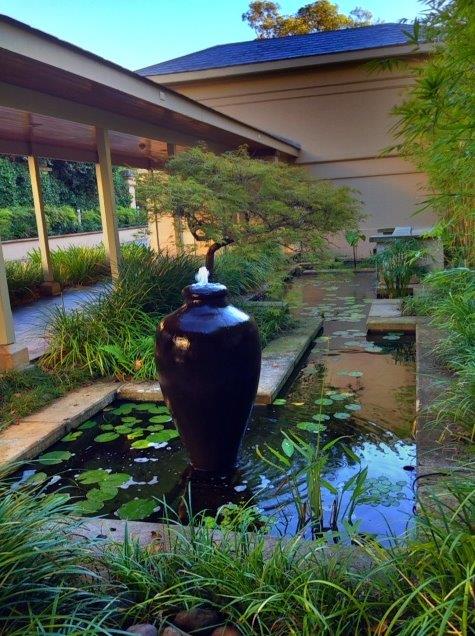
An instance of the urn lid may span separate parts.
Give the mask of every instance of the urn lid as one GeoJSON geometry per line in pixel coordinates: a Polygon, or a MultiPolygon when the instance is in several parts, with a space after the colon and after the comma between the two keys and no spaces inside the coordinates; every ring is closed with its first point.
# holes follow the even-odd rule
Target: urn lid
{"type": "Polygon", "coordinates": [[[209,283],[205,284],[193,284],[188,286],[183,289],[183,295],[186,302],[198,301],[202,301],[206,302],[220,300],[224,299],[227,294],[227,287],[219,283],[209,283]]]}

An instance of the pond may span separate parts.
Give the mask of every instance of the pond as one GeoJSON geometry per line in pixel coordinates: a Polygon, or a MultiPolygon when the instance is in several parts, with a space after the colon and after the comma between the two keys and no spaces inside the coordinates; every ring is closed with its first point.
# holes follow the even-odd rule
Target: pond
{"type": "Polygon", "coordinates": [[[363,470],[367,471],[363,489],[357,500],[351,521],[360,532],[381,538],[403,534],[411,522],[413,507],[413,468],[416,448],[410,438],[415,412],[414,339],[399,332],[367,338],[365,324],[371,300],[375,297],[376,281],[374,274],[346,272],[302,277],[293,281],[289,295],[293,310],[302,320],[324,313],[324,329],[275,403],[267,407],[255,407],[244,440],[238,469],[232,478],[202,483],[188,470],[186,455],[167,409],[163,404],[116,402],[69,434],[21,471],[17,481],[32,480],[41,483],[46,493],[60,490],[79,501],[83,514],[157,521],[163,518],[162,498],[184,521],[186,514],[183,498],[191,501],[193,511],[207,509],[212,513],[222,504],[250,502],[260,509],[273,535],[292,535],[300,529],[295,503],[307,500],[306,460],[284,440],[284,432],[292,439],[297,435],[310,447],[342,438],[331,447],[320,475],[326,485],[322,490],[322,529],[341,527],[345,509],[353,500],[355,484],[344,486],[363,470]]]}

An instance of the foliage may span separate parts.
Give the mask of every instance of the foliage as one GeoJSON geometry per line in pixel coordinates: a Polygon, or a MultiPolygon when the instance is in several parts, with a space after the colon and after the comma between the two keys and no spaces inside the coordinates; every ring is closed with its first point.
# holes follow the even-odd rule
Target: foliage
{"type": "Polygon", "coordinates": [[[171,213],[184,220],[194,238],[209,244],[206,262],[207,267],[212,273],[215,252],[224,246],[233,244],[285,246],[291,248],[297,243],[317,247],[324,243],[326,236],[356,222],[359,216],[360,205],[349,188],[335,186],[328,182],[316,181],[302,168],[252,159],[245,150],[216,155],[201,147],[196,147],[178,154],[167,162],[168,174],[161,172],[142,174],[138,184],[138,195],[146,204],[150,214],[162,215],[171,213]]]}
{"type": "MultiPolygon", "coordinates": [[[[49,171],[41,171],[41,180],[44,200],[46,205],[55,206],[61,206],[65,205],[77,209],[90,209],[97,206],[97,187],[94,164],[62,161],[58,160],[47,160],[45,164],[49,171]]],[[[5,157],[0,157],[0,208],[9,208],[19,206],[32,206],[32,195],[29,174],[25,158],[21,157],[12,159],[5,157]]],[[[127,184],[123,178],[121,168],[113,167],[113,173],[116,202],[119,207],[130,207],[130,197],[127,184]]]]}
{"type": "MultiPolygon", "coordinates": [[[[197,258],[186,255],[175,257],[155,253],[142,246],[132,244],[124,248],[124,260],[118,281],[113,285],[107,286],[99,297],[95,296],[79,310],[68,311],[61,307],[54,308],[48,331],[50,346],[41,363],[46,369],[61,370],[82,369],[93,377],[113,375],[120,378],[131,376],[137,379],[153,379],[156,375],[154,357],[154,335],[157,324],[162,316],[180,306],[182,302],[181,289],[193,281],[198,264],[197,258]]],[[[234,293],[252,290],[252,285],[261,285],[265,277],[270,278],[275,272],[275,264],[283,262],[280,255],[262,255],[262,259],[256,254],[254,267],[248,267],[248,275],[240,285],[236,284],[235,269],[238,257],[224,254],[220,274],[224,282],[232,281],[234,293]]],[[[256,319],[265,342],[292,325],[287,307],[256,310],[256,319]]]]}
{"type": "MultiPolygon", "coordinates": [[[[90,231],[98,231],[102,229],[101,216],[98,209],[93,209],[82,211],[80,217],[73,207],[66,205],[46,205],[45,210],[48,231],[49,235],[58,235],[90,231]]],[[[0,236],[3,241],[25,238],[33,238],[37,236],[37,229],[34,210],[32,206],[13,206],[0,209],[0,236]]],[[[119,228],[143,225],[147,224],[146,213],[139,209],[118,207],[116,211],[117,220],[119,228]]]]}
{"type": "Polygon", "coordinates": [[[0,376],[0,430],[47,405],[55,399],[64,395],[69,391],[84,383],[87,379],[82,373],[76,370],[66,373],[62,372],[55,374],[47,373],[34,365],[24,370],[10,371],[0,376]]]}
{"type": "Polygon", "coordinates": [[[399,142],[397,150],[412,161],[420,171],[427,173],[429,181],[429,189],[426,205],[436,211],[439,218],[438,233],[442,238],[452,265],[475,266],[474,150],[475,130],[473,113],[475,106],[473,87],[475,83],[475,5],[472,0],[430,0],[427,18],[420,24],[416,22],[413,37],[416,46],[419,39],[430,40],[434,47],[426,63],[416,65],[412,70],[416,80],[405,101],[394,110],[399,119],[396,130],[399,142]]]}
{"type": "Polygon", "coordinates": [[[423,279],[424,294],[405,302],[405,312],[430,316],[430,325],[439,331],[440,337],[435,352],[441,361],[453,374],[450,384],[430,407],[437,420],[442,420],[451,428],[452,423],[459,425],[470,434],[471,440],[475,438],[475,271],[465,268],[455,268],[432,273],[423,279]]]}
{"type": "Polygon", "coordinates": [[[242,20],[248,23],[250,27],[254,29],[259,39],[296,35],[353,27],[367,26],[372,23],[372,13],[357,7],[348,16],[339,12],[338,5],[334,4],[328,0],[317,0],[301,7],[292,15],[281,15],[279,3],[267,0],[255,0],[250,3],[248,11],[242,15],[242,20]]]}
{"type": "Polygon", "coordinates": [[[222,612],[245,636],[278,634],[313,635],[379,634],[387,636],[427,636],[450,633],[468,636],[475,565],[475,542],[473,538],[474,484],[450,484],[451,503],[434,502],[435,511],[429,511],[421,503],[417,533],[392,547],[384,547],[372,541],[359,540],[361,560],[353,561],[355,554],[336,548],[329,552],[322,542],[306,543],[299,536],[292,540],[277,540],[269,547],[262,532],[248,533],[247,528],[233,531],[221,527],[221,536],[217,537],[211,524],[200,525],[200,517],[191,520],[188,532],[176,532],[170,524],[166,537],[168,545],[143,547],[128,537],[124,544],[111,545],[102,561],[113,582],[125,587],[135,603],[128,612],[129,620],[142,621],[153,620],[159,607],[165,618],[172,618],[178,608],[204,605],[222,612]]]}
{"type": "Polygon", "coordinates": [[[250,302],[248,303],[235,303],[239,306],[247,313],[253,316],[257,324],[260,336],[261,346],[265,347],[269,342],[290,329],[295,326],[296,322],[291,316],[288,305],[285,303],[275,305],[264,305],[257,303],[250,302]]]}
{"type": "Polygon", "coordinates": [[[353,261],[354,269],[356,269],[357,251],[358,242],[366,240],[366,236],[361,232],[357,229],[350,229],[345,232],[345,238],[348,244],[352,247],[353,253],[353,261]]]}
{"type": "Polygon", "coordinates": [[[408,287],[413,277],[420,277],[425,271],[420,263],[426,254],[419,242],[415,239],[398,239],[390,243],[384,250],[377,254],[372,259],[378,270],[378,272],[384,283],[389,298],[398,298],[408,295],[408,287]]]}

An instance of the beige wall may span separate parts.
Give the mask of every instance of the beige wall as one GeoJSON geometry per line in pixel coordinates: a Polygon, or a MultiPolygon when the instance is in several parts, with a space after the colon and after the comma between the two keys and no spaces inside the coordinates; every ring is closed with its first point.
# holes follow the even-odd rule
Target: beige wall
{"type": "MultiPolygon", "coordinates": [[[[294,69],[290,72],[277,72],[245,77],[195,81],[187,84],[173,83],[172,88],[227,114],[265,130],[299,142],[303,148],[298,161],[317,177],[333,179],[336,184],[349,186],[359,190],[367,217],[361,225],[366,235],[374,233],[380,227],[403,225],[426,227],[433,221],[430,212],[414,216],[416,205],[424,196],[425,176],[414,170],[413,166],[396,156],[381,157],[382,150],[395,142],[390,131],[395,122],[390,113],[392,107],[400,101],[411,80],[406,72],[369,73],[363,63],[347,65],[310,69],[294,69]]],[[[370,248],[368,244],[359,251],[368,252],[370,248]]]]}

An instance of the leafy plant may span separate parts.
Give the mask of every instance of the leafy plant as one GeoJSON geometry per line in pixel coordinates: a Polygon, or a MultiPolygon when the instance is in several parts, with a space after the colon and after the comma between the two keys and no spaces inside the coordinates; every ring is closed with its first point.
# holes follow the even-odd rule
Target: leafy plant
{"type": "Polygon", "coordinates": [[[382,251],[374,256],[373,260],[377,267],[379,276],[382,278],[389,298],[397,298],[408,295],[408,287],[413,277],[420,277],[425,271],[424,267],[420,264],[422,259],[427,255],[416,239],[400,239],[392,242],[382,251]]]}
{"type": "Polygon", "coordinates": [[[185,222],[196,241],[207,243],[206,267],[213,274],[215,252],[228,245],[265,245],[284,246],[294,250],[296,244],[318,247],[325,243],[325,236],[354,224],[360,215],[360,204],[349,188],[335,186],[329,182],[317,181],[303,169],[283,163],[271,163],[250,158],[245,150],[216,155],[199,146],[179,153],[167,162],[168,172],[151,172],[140,175],[138,186],[138,197],[145,202],[150,215],[172,214],[185,222]]]}
{"type": "Polygon", "coordinates": [[[354,269],[356,269],[357,251],[358,242],[366,240],[366,236],[357,229],[352,229],[345,232],[345,238],[348,244],[352,247],[353,253],[353,263],[354,269]]]}

